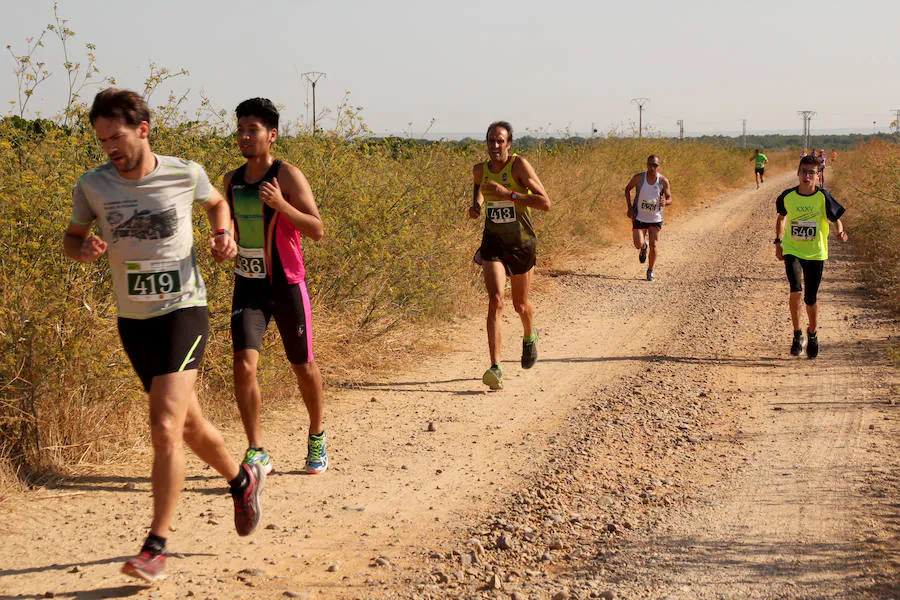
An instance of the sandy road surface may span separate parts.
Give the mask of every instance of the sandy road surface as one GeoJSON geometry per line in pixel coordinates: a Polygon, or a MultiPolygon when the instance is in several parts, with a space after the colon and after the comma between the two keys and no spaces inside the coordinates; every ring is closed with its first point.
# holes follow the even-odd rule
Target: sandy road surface
{"type": "MultiPolygon", "coordinates": [[[[478,380],[486,362],[481,317],[457,324],[454,352],[424,359],[408,371],[328,395],[330,471],[318,477],[300,475],[304,438],[290,411],[266,416],[268,442],[277,467],[263,491],[264,522],[251,539],[238,539],[231,526],[231,504],[218,478],[193,460],[170,542],[169,579],[149,589],[118,574],[120,562],[135,552],[150,521],[147,472],[94,470],[29,494],[0,515],[0,598],[76,597],[323,598],[571,597],[732,598],[900,597],[898,590],[898,426],[896,373],[888,364],[887,348],[898,330],[857,283],[848,254],[834,244],[821,295],[821,357],[815,361],[787,357],[790,334],[782,269],[772,258],[772,204],[776,192],[795,181],[788,176],[770,179],[761,191],[748,189],[713,200],[665,229],[657,282],[647,283],[629,243],[551,274],[551,288],[537,301],[542,357],[531,372],[517,367],[519,325],[510,305],[506,315],[505,391],[487,394],[478,380]]],[[[225,433],[235,455],[242,451],[242,434],[236,428],[225,433]]]]}

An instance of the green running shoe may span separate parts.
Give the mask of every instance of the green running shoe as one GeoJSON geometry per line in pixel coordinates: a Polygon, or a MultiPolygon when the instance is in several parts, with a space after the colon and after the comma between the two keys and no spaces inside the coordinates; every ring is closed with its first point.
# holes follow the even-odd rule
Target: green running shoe
{"type": "Polygon", "coordinates": [[[537,346],[539,335],[538,329],[534,328],[531,339],[523,339],[521,362],[521,367],[524,369],[530,369],[535,363],[538,357],[538,351],[537,346]]]}
{"type": "Polygon", "coordinates": [[[502,377],[502,372],[499,365],[492,365],[484,374],[482,380],[484,384],[488,386],[492,390],[500,390],[503,388],[502,377]]]}
{"type": "Polygon", "coordinates": [[[326,450],[326,438],[324,430],[321,434],[308,436],[308,452],[305,463],[304,471],[309,474],[319,474],[328,469],[328,460],[326,450]]]}
{"type": "Polygon", "coordinates": [[[264,469],[266,476],[273,470],[273,466],[267,451],[260,447],[259,448],[251,447],[246,450],[242,463],[243,464],[251,465],[258,464],[264,469]]]}

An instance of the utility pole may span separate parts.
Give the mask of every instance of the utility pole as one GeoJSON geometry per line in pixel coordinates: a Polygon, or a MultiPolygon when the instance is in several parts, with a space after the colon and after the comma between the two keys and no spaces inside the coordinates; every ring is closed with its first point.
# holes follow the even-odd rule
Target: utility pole
{"type": "Polygon", "coordinates": [[[746,139],[747,123],[747,119],[742,119],[742,147],[746,147],[746,139]]]}
{"type": "Polygon", "coordinates": [[[900,109],[893,109],[894,115],[895,117],[892,123],[894,127],[894,133],[900,133],[900,109]]]}
{"type": "Polygon", "coordinates": [[[312,97],[313,135],[316,135],[317,131],[317,127],[316,120],[317,122],[316,103],[316,85],[320,78],[325,78],[327,74],[323,72],[317,72],[311,71],[302,73],[301,75],[312,87],[312,97]]]}
{"type": "Polygon", "coordinates": [[[638,105],[639,111],[639,138],[643,137],[642,136],[642,114],[644,105],[649,102],[649,98],[640,97],[634,98],[630,101],[638,105]]]}
{"type": "Polygon", "coordinates": [[[677,120],[677,124],[679,127],[679,140],[682,141],[684,136],[684,123],[682,119],[678,119],[680,120],[677,120]]]}
{"type": "Polygon", "coordinates": [[[805,148],[810,150],[810,124],[811,118],[817,114],[815,111],[804,110],[806,111],[798,111],[798,114],[803,118],[804,122],[804,129],[803,133],[805,140],[805,148]]]}

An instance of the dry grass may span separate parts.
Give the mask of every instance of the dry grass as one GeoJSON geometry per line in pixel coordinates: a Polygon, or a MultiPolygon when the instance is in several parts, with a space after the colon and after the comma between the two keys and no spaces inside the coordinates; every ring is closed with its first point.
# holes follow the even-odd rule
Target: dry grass
{"type": "Polygon", "coordinates": [[[852,246],[864,259],[860,262],[863,275],[872,287],[882,294],[887,305],[896,313],[900,313],[900,234],[896,225],[900,219],[900,145],[876,141],[865,144],[854,150],[842,152],[837,163],[831,167],[833,183],[831,190],[837,200],[848,209],[844,219],[852,246]]]}
{"type": "MultiPolygon", "coordinates": [[[[78,465],[122,462],[146,444],[146,402],[119,343],[106,260],[90,265],[70,263],[60,253],[61,236],[71,212],[71,190],[81,173],[104,160],[90,133],[34,135],[5,130],[0,138],[0,282],[4,289],[0,310],[0,484],[30,479],[78,465]]],[[[465,210],[471,199],[471,165],[484,158],[482,146],[348,143],[334,138],[301,137],[282,140],[276,153],[303,169],[313,185],[326,226],[326,238],[305,248],[313,306],[317,359],[329,385],[346,386],[439,344],[441,326],[456,316],[484,310],[480,273],[470,261],[480,237],[480,224],[467,219],[465,210]]],[[[623,234],[623,187],[651,153],[659,154],[674,189],[673,215],[728,188],[750,185],[753,176],[748,153],[694,144],[647,140],[604,140],[591,147],[549,146],[521,152],[533,163],[554,201],[553,211],[536,215],[542,268],[552,267],[554,260],[584,253],[623,234]]],[[[199,393],[209,415],[217,422],[233,422],[237,417],[232,391],[229,321],[232,273],[204,256],[200,264],[209,290],[212,332],[200,376],[199,393]]],[[[214,182],[242,161],[231,140],[166,130],[154,132],[154,151],[191,158],[204,165],[214,182]]],[[[264,347],[260,378],[267,397],[297,403],[295,386],[273,326],[264,347]]],[[[208,235],[205,219],[196,214],[196,236],[208,235]]],[[[777,172],[780,158],[770,155],[770,167],[777,172]]]]}

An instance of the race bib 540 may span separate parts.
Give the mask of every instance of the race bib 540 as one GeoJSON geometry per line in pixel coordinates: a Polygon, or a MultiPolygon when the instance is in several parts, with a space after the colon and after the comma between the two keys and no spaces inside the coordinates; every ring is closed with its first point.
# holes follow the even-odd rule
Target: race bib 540
{"type": "Polygon", "coordinates": [[[791,237],[796,240],[802,240],[806,241],[815,239],[817,234],[817,221],[792,221],[791,226],[791,237]]]}

